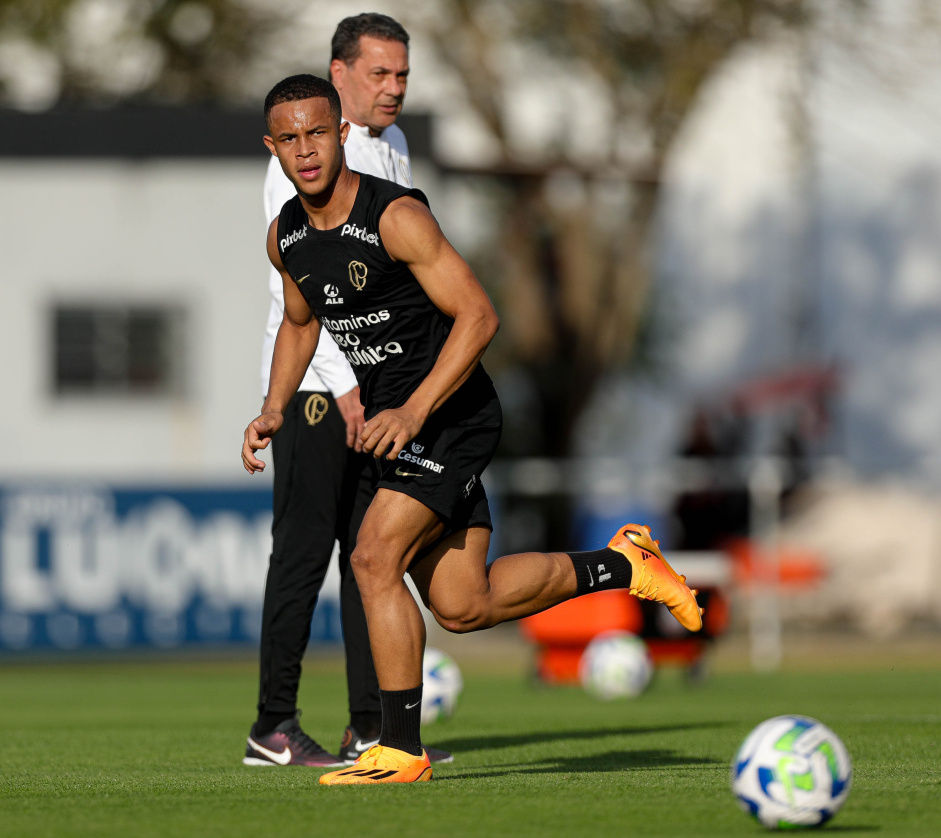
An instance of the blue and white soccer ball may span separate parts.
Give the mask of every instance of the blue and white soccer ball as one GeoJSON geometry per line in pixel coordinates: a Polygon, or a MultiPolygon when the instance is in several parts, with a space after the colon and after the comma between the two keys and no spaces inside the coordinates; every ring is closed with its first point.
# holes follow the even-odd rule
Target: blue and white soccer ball
{"type": "Polygon", "coordinates": [[[459,667],[451,657],[438,649],[425,648],[423,662],[423,696],[421,716],[421,722],[426,725],[453,715],[463,688],[463,680],[459,667]]]}
{"type": "Polygon", "coordinates": [[[584,689],[594,696],[604,700],[635,697],[639,695],[647,688],[653,675],[654,667],[649,651],[644,641],[635,635],[622,631],[610,631],[596,636],[587,646],[580,661],[579,676],[584,689]]]}
{"type": "Polygon", "coordinates": [[[830,819],[843,805],[850,791],[852,776],[851,760],[845,746],[833,731],[819,721],[805,716],[789,715],[772,718],[758,725],[743,742],[732,764],[732,788],[742,809],[752,815],[763,825],[772,829],[783,829],[818,826],[830,819]]]}

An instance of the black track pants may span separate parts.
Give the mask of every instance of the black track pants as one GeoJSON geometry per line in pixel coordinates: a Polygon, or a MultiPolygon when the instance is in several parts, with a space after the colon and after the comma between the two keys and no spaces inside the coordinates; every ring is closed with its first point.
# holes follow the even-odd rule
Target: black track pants
{"type": "Polygon", "coordinates": [[[259,712],[288,713],[295,711],[303,657],[309,641],[312,614],[331,558],[335,538],[340,541],[341,614],[346,652],[350,712],[380,712],[379,693],[361,598],[349,560],[360,524],[375,491],[375,468],[372,456],[353,453],[345,444],[345,424],[330,394],[303,392],[296,393],[285,413],[284,424],[272,441],[274,484],[273,548],[266,581],[261,631],[259,712]]]}

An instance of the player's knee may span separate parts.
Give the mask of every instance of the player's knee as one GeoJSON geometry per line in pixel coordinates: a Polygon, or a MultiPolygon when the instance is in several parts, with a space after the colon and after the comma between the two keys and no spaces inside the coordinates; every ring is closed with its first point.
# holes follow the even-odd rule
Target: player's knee
{"type": "Polygon", "coordinates": [[[379,589],[388,582],[386,570],[387,563],[382,561],[379,551],[373,549],[368,545],[357,545],[350,557],[350,564],[352,568],[359,588],[363,596],[367,596],[373,590],[379,589]]]}

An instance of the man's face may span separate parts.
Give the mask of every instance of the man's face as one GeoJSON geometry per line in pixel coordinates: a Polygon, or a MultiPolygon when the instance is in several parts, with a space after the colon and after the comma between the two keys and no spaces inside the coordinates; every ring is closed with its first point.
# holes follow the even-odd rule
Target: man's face
{"type": "Polygon", "coordinates": [[[359,125],[367,126],[373,135],[377,135],[395,121],[401,111],[405,96],[409,69],[407,48],[402,42],[363,36],[359,38],[360,55],[349,65],[338,59],[333,60],[330,67],[332,80],[340,95],[344,117],[359,125]]]}
{"type": "Polygon", "coordinates": [[[317,196],[336,181],[343,164],[342,147],[350,127],[345,123],[340,124],[332,114],[328,99],[319,97],[281,103],[273,107],[268,118],[269,134],[263,139],[270,151],[277,156],[284,172],[301,194],[311,197],[317,196]]]}

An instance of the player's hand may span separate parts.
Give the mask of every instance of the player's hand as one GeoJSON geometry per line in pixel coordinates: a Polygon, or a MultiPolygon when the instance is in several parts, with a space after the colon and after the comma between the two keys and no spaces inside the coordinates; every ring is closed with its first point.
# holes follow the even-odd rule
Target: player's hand
{"type": "Polygon", "coordinates": [[[384,456],[389,460],[395,460],[405,445],[419,433],[423,424],[423,418],[405,406],[400,408],[383,410],[364,424],[361,434],[362,449],[378,458],[384,456]]]}
{"type": "Polygon", "coordinates": [[[245,431],[241,457],[245,468],[250,474],[264,470],[266,464],[254,455],[255,451],[266,448],[269,444],[273,435],[279,430],[283,422],[283,417],[281,413],[272,412],[262,414],[250,423],[245,431]]]}
{"type": "Polygon", "coordinates": [[[360,400],[360,389],[358,385],[342,396],[335,397],[337,406],[346,425],[346,444],[357,452],[361,452],[363,448],[361,436],[365,422],[363,405],[360,400]]]}

